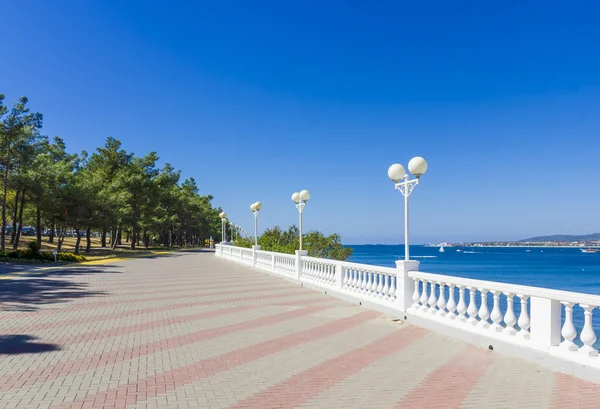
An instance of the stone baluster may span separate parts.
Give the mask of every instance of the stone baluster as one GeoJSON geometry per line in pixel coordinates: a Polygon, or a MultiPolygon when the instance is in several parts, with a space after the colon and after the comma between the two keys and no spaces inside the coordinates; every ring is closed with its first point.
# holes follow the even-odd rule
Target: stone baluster
{"type": "Polygon", "coordinates": [[[377,279],[376,296],[380,298],[383,290],[383,276],[380,272],[377,276],[377,279]]]}
{"type": "Polygon", "coordinates": [[[412,278],[414,283],[414,289],[412,297],[413,305],[412,303],[412,308],[417,309],[420,307],[419,301],[420,297],[420,293],[419,288],[420,280],[416,278],[412,278]]]}
{"type": "Polygon", "coordinates": [[[460,285],[456,285],[459,289],[459,302],[457,306],[458,316],[459,317],[460,321],[464,322],[468,319],[467,318],[465,314],[467,311],[467,306],[465,300],[465,288],[460,285]]]}
{"type": "Polygon", "coordinates": [[[393,301],[396,297],[396,290],[395,275],[389,275],[389,276],[390,283],[388,295],[389,294],[388,300],[393,301]]]}
{"type": "Polygon", "coordinates": [[[352,276],[352,280],[351,291],[355,291],[357,290],[358,282],[358,271],[354,268],[351,269],[352,276]]]}
{"type": "Polygon", "coordinates": [[[468,322],[472,324],[472,325],[476,325],[478,323],[477,318],[477,313],[478,311],[475,298],[476,290],[474,287],[468,287],[469,293],[469,302],[467,312],[469,316],[468,322]]]}
{"type": "Polygon", "coordinates": [[[346,289],[348,286],[348,278],[349,280],[348,273],[348,269],[344,267],[341,268],[342,274],[342,288],[346,289]]]}
{"type": "Polygon", "coordinates": [[[372,284],[370,280],[371,280],[371,276],[368,271],[365,271],[365,284],[363,292],[364,294],[368,294],[370,290],[370,288],[372,284]]]}
{"type": "Polygon", "coordinates": [[[528,310],[528,302],[529,296],[524,294],[517,294],[521,301],[521,309],[518,321],[517,323],[520,329],[518,335],[524,338],[529,338],[530,334],[529,335],[530,321],[528,310]]]}
{"type": "Polygon", "coordinates": [[[581,353],[583,353],[589,356],[598,356],[598,351],[594,347],[597,337],[594,329],[593,328],[592,319],[593,311],[596,307],[596,306],[584,304],[579,304],[584,310],[584,326],[580,334],[580,340],[584,344],[580,349],[581,353]]]}
{"type": "Polygon", "coordinates": [[[481,295],[481,302],[479,310],[478,315],[480,319],[479,324],[482,328],[488,328],[490,325],[488,320],[490,316],[490,313],[487,304],[487,296],[488,290],[484,288],[479,288],[481,295]]]}
{"type": "Polygon", "coordinates": [[[507,308],[506,312],[504,316],[504,321],[506,325],[504,330],[511,335],[515,335],[517,332],[514,327],[517,322],[516,316],[514,312],[514,294],[509,292],[505,292],[507,299],[507,308]]]}
{"type": "Polygon", "coordinates": [[[493,308],[491,314],[491,319],[493,323],[491,327],[493,330],[499,332],[503,330],[503,328],[501,324],[502,320],[502,314],[499,303],[500,301],[500,292],[495,290],[490,291],[493,297],[493,308]]]}
{"type": "Polygon", "coordinates": [[[377,280],[378,274],[374,272],[372,272],[371,275],[371,280],[370,295],[374,297],[377,295],[377,284],[378,284],[377,280]]]}
{"type": "Polygon", "coordinates": [[[430,295],[428,299],[428,303],[430,308],[430,312],[435,315],[437,311],[436,307],[437,303],[436,288],[436,283],[432,281],[429,281],[431,290],[430,295]]]}
{"type": "Polygon", "coordinates": [[[445,288],[445,284],[441,282],[437,282],[439,288],[439,292],[440,294],[437,302],[437,306],[439,310],[439,315],[443,317],[446,315],[446,310],[445,312],[446,305],[445,288]]]}
{"type": "Polygon", "coordinates": [[[421,306],[421,310],[426,311],[428,310],[428,306],[427,303],[428,299],[427,286],[428,285],[427,281],[423,280],[422,281],[422,291],[420,299],[421,306]]]}
{"type": "Polygon", "coordinates": [[[389,283],[388,278],[386,274],[382,274],[383,283],[383,287],[382,291],[381,296],[380,298],[385,299],[387,296],[389,292],[389,283]]]}
{"type": "Polygon", "coordinates": [[[573,320],[573,308],[576,303],[566,302],[561,302],[565,308],[565,320],[563,326],[561,330],[561,334],[564,340],[560,345],[561,348],[572,351],[577,351],[578,347],[573,341],[577,335],[577,331],[574,325],[573,320]]]}
{"type": "Polygon", "coordinates": [[[448,284],[449,289],[448,302],[446,307],[448,311],[448,312],[447,316],[451,319],[455,319],[456,317],[455,310],[456,312],[457,305],[455,299],[455,294],[454,290],[455,286],[454,284],[448,284]]]}

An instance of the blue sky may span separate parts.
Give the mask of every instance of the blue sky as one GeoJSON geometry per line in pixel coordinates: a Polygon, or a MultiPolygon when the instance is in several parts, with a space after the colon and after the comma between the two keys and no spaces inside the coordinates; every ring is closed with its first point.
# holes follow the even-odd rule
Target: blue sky
{"type": "Polygon", "coordinates": [[[63,137],[71,150],[92,150],[110,135],[122,140],[125,148],[141,155],[155,149],[161,157],[196,179],[203,193],[212,194],[233,220],[251,231],[253,218],[248,205],[261,200],[260,227],[297,223],[297,212],[289,198],[294,191],[308,189],[313,195],[305,211],[305,228],[340,233],[346,243],[376,242],[399,243],[403,240],[403,200],[387,177],[388,165],[419,155],[427,158],[430,168],[411,198],[411,236],[414,242],[468,240],[519,239],[535,234],[600,232],[600,24],[600,5],[596,2],[474,2],[244,1],[200,2],[104,1],[23,1],[2,3],[0,90],[10,101],[27,94],[32,107],[44,113],[44,133],[63,137]]]}

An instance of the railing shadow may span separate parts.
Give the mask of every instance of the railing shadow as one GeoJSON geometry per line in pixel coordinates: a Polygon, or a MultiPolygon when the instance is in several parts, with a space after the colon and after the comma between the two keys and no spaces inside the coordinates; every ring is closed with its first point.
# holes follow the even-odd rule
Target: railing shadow
{"type": "Polygon", "coordinates": [[[61,350],[60,346],[55,344],[34,342],[38,338],[28,335],[23,335],[10,335],[0,336],[0,355],[6,355],[27,354],[40,353],[61,350]]]}

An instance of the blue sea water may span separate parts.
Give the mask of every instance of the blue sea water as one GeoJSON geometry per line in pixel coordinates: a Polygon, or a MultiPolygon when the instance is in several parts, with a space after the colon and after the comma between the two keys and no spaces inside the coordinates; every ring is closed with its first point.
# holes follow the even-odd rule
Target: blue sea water
{"type": "MultiPolygon", "coordinates": [[[[488,247],[446,247],[442,254],[437,247],[410,246],[411,259],[419,260],[421,264],[419,270],[424,272],[509,283],[565,290],[600,295],[600,253],[583,253],[577,248],[554,248],[488,247]],[[463,250],[457,253],[457,249],[463,250]]],[[[404,245],[352,245],[353,253],[349,261],[391,267],[395,267],[395,261],[404,258],[404,245]]]]}

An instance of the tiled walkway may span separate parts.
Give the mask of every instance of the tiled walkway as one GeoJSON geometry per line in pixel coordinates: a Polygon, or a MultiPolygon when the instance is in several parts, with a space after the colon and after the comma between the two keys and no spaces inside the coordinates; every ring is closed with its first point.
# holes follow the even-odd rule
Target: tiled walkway
{"type": "Polygon", "coordinates": [[[169,256],[134,260],[99,266],[90,266],[0,281],[0,409],[7,408],[374,408],[600,408],[600,387],[515,359],[508,358],[401,322],[251,269],[220,260],[209,253],[180,253],[169,256]]]}

